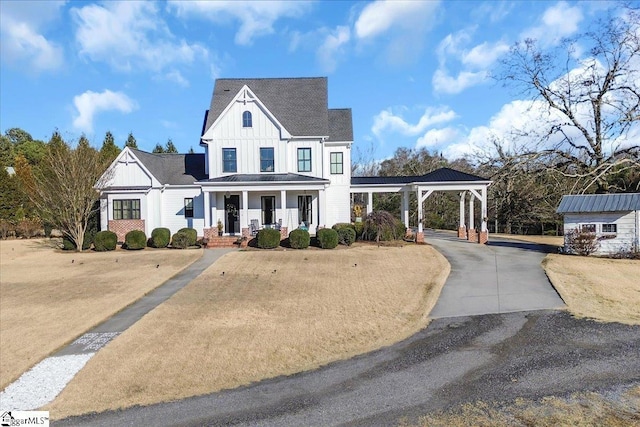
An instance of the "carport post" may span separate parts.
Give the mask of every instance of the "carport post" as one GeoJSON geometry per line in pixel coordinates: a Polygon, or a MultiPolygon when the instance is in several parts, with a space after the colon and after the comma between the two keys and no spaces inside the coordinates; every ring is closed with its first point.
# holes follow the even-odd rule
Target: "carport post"
{"type": "Polygon", "coordinates": [[[473,230],[475,228],[474,219],[474,203],[475,195],[471,194],[469,204],[469,230],[473,230]]]}
{"type": "Polygon", "coordinates": [[[367,214],[372,212],[373,210],[373,203],[372,192],[370,191],[366,194],[368,194],[367,205],[367,214]]]}
{"type": "Polygon", "coordinates": [[[459,200],[459,219],[458,238],[464,239],[468,238],[467,237],[465,222],[465,206],[466,190],[459,193],[460,202],[459,200]]]}
{"type": "Polygon", "coordinates": [[[405,228],[409,228],[409,192],[405,190],[404,190],[402,195],[403,199],[403,223],[404,221],[405,228]]]}

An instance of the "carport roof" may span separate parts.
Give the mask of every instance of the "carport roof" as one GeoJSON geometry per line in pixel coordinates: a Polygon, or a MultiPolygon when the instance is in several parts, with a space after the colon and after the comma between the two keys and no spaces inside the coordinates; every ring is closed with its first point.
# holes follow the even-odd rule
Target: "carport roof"
{"type": "Polygon", "coordinates": [[[567,213],[590,212],[615,212],[640,210],[640,193],[624,193],[620,194],[604,194],[582,195],[564,195],[556,212],[562,214],[567,213]]]}
{"type": "Polygon", "coordinates": [[[441,168],[421,176],[390,176],[368,177],[351,177],[351,185],[385,185],[419,183],[454,182],[487,182],[490,180],[478,176],[448,168],[441,168]]]}

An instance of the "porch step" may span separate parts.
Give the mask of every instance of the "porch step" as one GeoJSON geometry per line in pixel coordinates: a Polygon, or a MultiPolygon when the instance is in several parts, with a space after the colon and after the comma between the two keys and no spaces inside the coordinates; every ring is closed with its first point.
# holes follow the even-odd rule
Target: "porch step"
{"type": "Polygon", "coordinates": [[[209,239],[207,246],[207,248],[228,248],[239,247],[238,240],[238,236],[214,236],[209,239]]]}

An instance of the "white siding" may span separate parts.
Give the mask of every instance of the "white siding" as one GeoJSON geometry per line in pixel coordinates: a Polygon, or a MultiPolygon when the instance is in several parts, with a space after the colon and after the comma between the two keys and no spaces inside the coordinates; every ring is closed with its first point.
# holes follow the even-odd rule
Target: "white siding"
{"type": "Polygon", "coordinates": [[[564,229],[565,235],[573,229],[581,229],[582,225],[589,224],[595,224],[597,237],[601,237],[607,233],[602,233],[602,224],[616,224],[617,228],[616,237],[611,239],[599,239],[599,248],[597,253],[602,254],[613,254],[623,250],[632,250],[637,244],[638,229],[637,216],[637,212],[630,212],[606,213],[591,213],[565,214],[564,219],[564,229]]]}
{"type": "Polygon", "coordinates": [[[287,172],[321,178],[323,177],[323,149],[320,140],[293,140],[288,145],[288,159],[287,172]],[[298,170],[298,148],[311,148],[311,172],[302,172],[298,170]]]}
{"type": "Polygon", "coordinates": [[[161,194],[162,202],[157,204],[157,206],[163,206],[160,213],[162,226],[170,229],[172,234],[176,233],[181,228],[187,227],[196,229],[198,236],[204,236],[204,194],[199,187],[167,187],[161,194]],[[193,198],[194,206],[194,218],[185,218],[184,213],[184,198],[193,198]]]}
{"type": "Polygon", "coordinates": [[[152,177],[144,171],[144,169],[136,162],[119,162],[115,164],[115,168],[111,182],[111,186],[119,187],[136,186],[152,186],[152,177]]]}

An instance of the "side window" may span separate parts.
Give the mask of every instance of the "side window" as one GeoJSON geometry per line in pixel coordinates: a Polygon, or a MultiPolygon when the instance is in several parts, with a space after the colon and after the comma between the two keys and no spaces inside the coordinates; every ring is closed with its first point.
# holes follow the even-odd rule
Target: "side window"
{"type": "Polygon", "coordinates": [[[237,165],[236,148],[222,148],[223,160],[223,172],[233,172],[233,173],[237,172],[237,165]]]}
{"type": "Polygon", "coordinates": [[[594,224],[583,224],[581,228],[582,232],[593,233],[597,232],[596,231],[596,225],[594,224]]]}
{"type": "Polygon", "coordinates": [[[243,114],[242,118],[243,120],[243,126],[244,128],[248,128],[252,127],[252,115],[250,111],[244,111],[243,114]]]}
{"type": "Polygon", "coordinates": [[[298,148],[297,152],[298,156],[298,172],[311,172],[311,148],[298,148]]]}
{"type": "Polygon", "coordinates": [[[274,148],[260,148],[260,172],[274,172],[274,148]]]}
{"type": "Polygon", "coordinates": [[[193,198],[185,198],[184,201],[184,214],[185,218],[192,218],[194,217],[193,198]]]}
{"type": "Polygon", "coordinates": [[[343,174],[343,153],[341,152],[331,152],[330,155],[330,173],[333,174],[343,174]]]}
{"type": "Polygon", "coordinates": [[[602,224],[602,232],[605,233],[617,233],[617,224],[602,224]]]}

